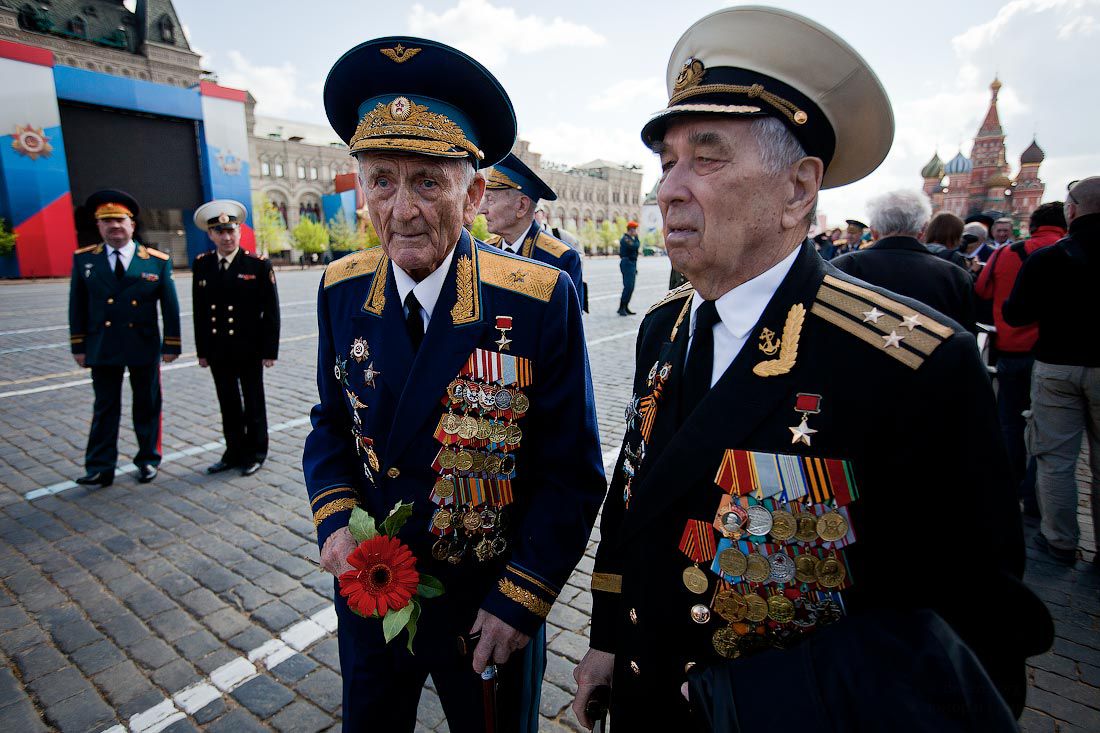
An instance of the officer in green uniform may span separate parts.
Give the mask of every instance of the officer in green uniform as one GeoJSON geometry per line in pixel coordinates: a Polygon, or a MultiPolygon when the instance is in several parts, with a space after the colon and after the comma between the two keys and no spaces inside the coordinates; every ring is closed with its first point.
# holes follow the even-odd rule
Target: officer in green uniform
{"type": "Polygon", "coordinates": [[[160,460],[161,414],[160,360],[169,363],[177,358],[181,351],[179,310],[169,255],[132,241],[139,206],[132,196],[118,190],[102,190],[91,195],[86,204],[87,211],[93,212],[103,242],[76,250],[70,290],[69,309],[71,351],[78,366],[91,369],[95,403],[85,460],[86,475],[75,480],[82,485],[104,486],[112,484],[116,467],[123,373],[128,370],[133,394],[133,422],[139,448],[134,460],[142,484],[154,480],[160,460]],[[157,302],[164,322],[163,341],[158,325],[157,302]]]}
{"type": "Polygon", "coordinates": [[[671,263],[690,280],[652,307],[640,326],[633,398],[627,406],[625,439],[602,514],[601,539],[594,563],[591,649],[576,670],[578,715],[590,726],[586,705],[598,685],[611,684],[611,722],[621,730],[820,731],[829,730],[1015,730],[1026,692],[1025,658],[1048,649],[1054,638],[1050,614],[1020,580],[1025,562],[1020,514],[1010,484],[992,390],[971,334],[936,310],[847,276],[824,262],[806,236],[821,189],[849,184],[871,173],[884,160],[893,140],[894,118],[884,88],[857,52],[828,29],[787,11],[750,5],[718,11],[694,24],[676,44],[666,72],[669,104],[643,127],[642,140],[660,156],[662,178],[658,196],[671,263]],[[967,451],[939,450],[931,439],[946,421],[967,438],[967,451]],[[845,114],[855,99],[861,115],[845,114]]]}

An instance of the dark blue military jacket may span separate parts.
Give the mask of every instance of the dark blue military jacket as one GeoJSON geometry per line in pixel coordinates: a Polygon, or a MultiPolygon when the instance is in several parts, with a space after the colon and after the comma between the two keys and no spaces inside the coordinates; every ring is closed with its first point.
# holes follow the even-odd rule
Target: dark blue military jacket
{"type": "MultiPolygon", "coordinates": [[[[575,290],[579,293],[581,289],[582,275],[582,263],[579,253],[564,242],[541,230],[537,222],[532,222],[519,253],[524,257],[551,265],[565,272],[569,275],[575,290]]],[[[497,247],[502,247],[503,243],[501,235],[491,235],[486,242],[497,247]]]]}
{"type": "Polygon", "coordinates": [[[471,238],[463,231],[421,346],[413,357],[390,261],[379,247],[350,255],[328,266],[318,296],[319,341],[318,368],[319,403],[312,412],[313,429],[304,445],[304,474],[321,546],[332,532],[348,523],[350,509],[358,504],[380,523],[398,501],[414,502],[414,512],[399,535],[417,557],[417,569],[442,579],[446,594],[424,603],[422,623],[448,624],[465,633],[480,606],[528,635],[537,630],[584,549],[605,489],[587,357],[576,293],[568,278],[555,268],[504,253],[471,238]]]}
{"type": "Polygon", "coordinates": [[[78,249],[74,254],[69,305],[70,340],[73,354],[86,354],[87,366],[128,365],[149,365],[157,362],[162,354],[179,354],[181,350],[179,308],[169,255],[139,244],[121,281],[113,273],[104,243],[78,249]],[[157,310],[159,301],[164,324],[164,337],[161,341],[157,310]]]}

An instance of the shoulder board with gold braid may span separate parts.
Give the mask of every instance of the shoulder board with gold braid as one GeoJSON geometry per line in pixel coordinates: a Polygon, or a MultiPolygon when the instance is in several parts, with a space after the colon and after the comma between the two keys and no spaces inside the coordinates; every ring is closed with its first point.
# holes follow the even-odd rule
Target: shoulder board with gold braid
{"type": "Polygon", "coordinates": [[[169,260],[170,256],[166,253],[149,247],[144,247],[145,251],[151,256],[163,260],[169,260]]]}
{"type": "Polygon", "coordinates": [[[484,241],[485,243],[495,247],[499,247],[502,240],[502,236],[495,234],[490,234],[484,241]]]}
{"type": "Polygon", "coordinates": [[[924,313],[919,312],[900,302],[864,287],[827,274],[815,297],[811,312],[822,319],[860,339],[913,369],[918,369],[923,363],[941,344],[955,333],[954,328],[924,313]]]}
{"type": "Polygon", "coordinates": [[[668,292],[662,299],[655,303],[647,310],[646,315],[648,315],[665,304],[686,296],[689,297],[694,294],[694,287],[688,282],[668,292]]]}
{"type": "Polygon", "coordinates": [[[77,255],[89,253],[96,253],[100,252],[103,245],[99,244],[82,247],[76,250],[75,250],[74,254],[77,255]]]}
{"type": "Polygon", "coordinates": [[[207,257],[211,255],[213,251],[211,250],[207,250],[197,255],[195,259],[198,260],[207,257]]]}
{"type": "Polygon", "coordinates": [[[559,240],[541,231],[536,240],[535,245],[537,248],[547,252],[556,257],[560,257],[571,249],[570,247],[559,240]]]}
{"type": "Polygon", "coordinates": [[[525,295],[547,303],[551,298],[560,273],[558,269],[544,264],[510,255],[500,251],[480,249],[478,255],[479,259],[478,268],[480,279],[482,283],[525,295]]]}
{"type": "Polygon", "coordinates": [[[380,260],[385,255],[381,246],[375,246],[364,250],[344,256],[327,266],[324,276],[324,287],[327,288],[346,280],[374,273],[380,260]]]}

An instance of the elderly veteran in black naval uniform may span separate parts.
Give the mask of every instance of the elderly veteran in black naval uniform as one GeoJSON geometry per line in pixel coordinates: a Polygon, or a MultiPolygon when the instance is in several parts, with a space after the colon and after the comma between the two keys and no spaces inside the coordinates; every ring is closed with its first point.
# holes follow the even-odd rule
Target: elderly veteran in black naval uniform
{"type": "Polygon", "coordinates": [[[535,731],[545,658],[544,621],[567,578],[582,555],[605,489],[589,371],[576,292],[569,277],[554,267],[510,254],[472,239],[462,225],[477,213],[486,184],[476,169],[503,159],[517,135],[511,102],[494,77],[471,57],[438,42],[404,36],[371,40],[349,51],[335,64],[326,81],[324,97],[329,120],[357,159],[367,205],[382,246],[341,258],[326,269],[318,298],[318,383],[320,396],[304,451],[304,472],[324,569],[337,575],[351,568],[346,558],[355,546],[348,526],[351,509],[358,505],[380,522],[398,502],[412,503],[412,514],[396,537],[412,551],[416,570],[442,580],[444,595],[424,601],[411,654],[404,635],[386,645],[380,619],[359,617],[337,592],[344,730],[413,731],[422,684],[430,673],[452,731],[535,731]],[[489,719],[480,673],[499,663],[496,721],[489,719]],[[456,648],[459,635],[480,635],[468,657],[456,648]]]}
{"type": "Polygon", "coordinates": [[[641,325],[626,435],[603,513],[593,579],[591,649],[575,672],[579,685],[575,708],[587,725],[585,706],[596,685],[611,683],[611,721],[622,730],[686,730],[693,714],[700,730],[1010,730],[1024,703],[1024,659],[1049,647],[1053,628],[1045,607],[1020,581],[1024,563],[1021,523],[998,429],[992,390],[970,333],[924,305],[854,279],[825,264],[805,238],[820,190],[858,180],[877,168],[889,149],[894,128],[890,104],[877,78],[855,51],[826,28],[785,10],[746,6],[720,11],[695,23],[677,43],[668,66],[669,104],[643,127],[642,139],[659,154],[663,173],[658,196],[671,263],[691,280],[652,307],[641,325]],[[947,422],[968,440],[966,451],[940,451],[929,439],[947,422]],[[855,102],[862,114],[844,113],[855,102]]]}
{"type": "Polygon", "coordinates": [[[257,472],[267,457],[269,443],[262,369],[273,367],[278,357],[280,317],[276,280],[272,264],[240,249],[241,225],[248,215],[244,205],[234,200],[214,200],[199,207],[193,217],[196,226],[205,229],[216,249],[199,254],[194,261],[192,285],[194,325],[199,367],[211,369],[221,413],[226,449],[221,458],[205,470],[210,475],[237,467],[246,476],[257,472]]]}
{"type": "Polygon", "coordinates": [[[93,214],[103,242],[76,250],[69,296],[70,349],[78,366],[90,368],[95,399],[85,459],[86,475],[75,480],[79,485],[106,486],[113,482],[117,459],[117,445],[121,412],[121,393],[124,370],[129,372],[133,398],[133,425],[139,448],[134,460],[141,484],[154,480],[161,457],[161,392],[159,362],[174,362],[181,352],[179,308],[169,255],[135,242],[132,238],[140,208],[135,198],[119,190],[100,190],[89,197],[84,208],[93,214]],[[163,341],[158,326],[157,303],[164,323],[163,341]]]}
{"type": "Polygon", "coordinates": [[[578,294],[582,292],[582,265],[579,253],[567,244],[543,230],[535,219],[538,200],[555,201],[557,194],[514,154],[510,153],[505,159],[495,165],[489,173],[480,213],[486,216],[487,226],[492,235],[486,242],[512,253],[552,265],[564,271],[569,275],[578,294]]]}

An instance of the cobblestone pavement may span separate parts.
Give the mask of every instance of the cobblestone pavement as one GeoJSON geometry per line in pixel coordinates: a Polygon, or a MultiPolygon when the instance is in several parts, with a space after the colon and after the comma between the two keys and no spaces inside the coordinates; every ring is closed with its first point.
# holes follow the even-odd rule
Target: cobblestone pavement
{"type": "MultiPolygon", "coordinates": [[[[281,359],[266,375],[271,444],[269,461],[256,476],[206,476],[201,470],[220,455],[220,419],[211,378],[195,362],[190,319],[190,275],[177,273],[184,327],[184,355],[163,369],[165,459],[155,483],[139,485],[127,460],[137,448],[125,416],[120,440],[121,468],[112,487],[90,491],[69,481],[80,474],[93,394],[87,374],[69,358],[66,320],[67,282],[0,283],[0,731],[242,731],[271,729],[307,733],[339,727],[340,686],[329,578],[318,571],[315,539],[302,484],[301,451],[313,402],[316,331],[313,303],[321,269],[280,271],[283,323],[281,359]]],[[[1052,652],[1032,660],[1030,706],[1022,722],[1027,731],[1100,730],[1100,577],[1090,564],[1097,548],[1088,543],[1075,569],[1051,564],[1031,549],[1028,581],[1053,608],[1059,635],[1052,652]]],[[[585,321],[606,465],[613,463],[622,435],[622,409],[631,388],[634,334],[641,317],[616,316],[620,283],[617,259],[586,262],[592,311],[585,321]]],[[[542,697],[543,731],[580,730],[568,707],[575,688],[571,669],[587,647],[593,543],[549,616],[549,663],[542,697]]],[[[644,259],[633,304],[638,312],[665,292],[667,259],[644,259]]],[[[428,684],[419,709],[419,730],[446,730],[440,703],[428,684]]],[[[1091,544],[1092,529],[1083,510],[1083,534],[1091,544]]]]}

